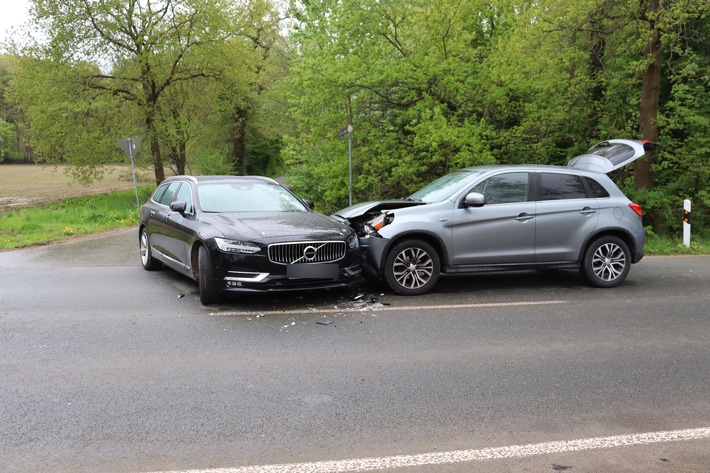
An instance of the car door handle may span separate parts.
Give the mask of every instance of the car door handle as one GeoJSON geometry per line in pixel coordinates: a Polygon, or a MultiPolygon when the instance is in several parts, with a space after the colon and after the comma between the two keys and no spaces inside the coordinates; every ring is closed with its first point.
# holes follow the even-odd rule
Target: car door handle
{"type": "Polygon", "coordinates": [[[526,213],[521,213],[517,218],[516,216],[516,220],[521,222],[525,222],[529,220],[534,218],[535,217],[526,213]]]}
{"type": "Polygon", "coordinates": [[[587,216],[596,213],[596,210],[589,207],[584,207],[580,212],[580,214],[587,216]]]}

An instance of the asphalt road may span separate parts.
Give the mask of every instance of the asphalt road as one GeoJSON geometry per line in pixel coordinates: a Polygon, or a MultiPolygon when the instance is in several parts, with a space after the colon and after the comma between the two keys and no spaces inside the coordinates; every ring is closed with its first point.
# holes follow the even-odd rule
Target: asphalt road
{"type": "Polygon", "coordinates": [[[221,473],[244,471],[286,471],[264,465],[297,463],[287,471],[361,471],[379,464],[395,472],[534,471],[669,471],[710,472],[710,256],[644,258],[621,287],[609,290],[588,288],[576,272],[542,272],[444,277],[431,295],[412,298],[394,296],[382,286],[365,284],[355,292],[337,291],[242,297],[214,307],[201,307],[193,282],[167,270],[149,273],[140,268],[135,229],[48,247],[0,253],[0,472],[145,472],[207,469],[221,473]]]}

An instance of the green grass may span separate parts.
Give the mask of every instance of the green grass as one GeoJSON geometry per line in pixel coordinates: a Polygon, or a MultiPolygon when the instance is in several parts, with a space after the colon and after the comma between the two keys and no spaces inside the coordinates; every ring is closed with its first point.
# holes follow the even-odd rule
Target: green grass
{"type": "MultiPolygon", "coordinates": [[[[25,208],[0,215],[0,249],[11,249],[49,243],[75,236],[80,236],[135,225],[139,222],[139,212],[136,206],[135,191],[131,189],[103,195],[71,198],[43,206],[25,208]]],[[[141,203],[145,202],[150,194],[152,187],[139,188],[139,195],[141,203]]]]}
{"type": "Polygon", "coordinates": [[[681,255],[704,254],[710,254],[710,238],[706,235],[699,233],[693,235],[691,231],[691,240],[689,249],[683,243],[682,237],[676,237],[657,235],[653,234],[647,236],[645,246],[645,255],[681,255]]]}

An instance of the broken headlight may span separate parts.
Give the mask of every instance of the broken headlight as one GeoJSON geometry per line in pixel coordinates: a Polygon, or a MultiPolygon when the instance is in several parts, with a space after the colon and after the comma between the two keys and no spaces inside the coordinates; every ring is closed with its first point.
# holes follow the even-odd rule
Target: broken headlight
{"type": "Polygon", "coordinates": [[[374,218],[368,221],[364,226],[365,232],[369,235],[376,234],[383,227],[391,223],[394,219],[394,215],[389,213],[381,213],[374,218]]]}

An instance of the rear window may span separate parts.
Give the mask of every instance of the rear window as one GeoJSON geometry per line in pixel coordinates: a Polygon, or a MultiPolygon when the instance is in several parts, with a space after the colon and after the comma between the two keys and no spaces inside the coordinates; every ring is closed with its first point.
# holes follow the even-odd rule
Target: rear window
{"type": "Polygon", "coordinates": [[[609,194],[605,188],[599,183],[595,180],[591,178],[587,177],[583,177],[584,180],[589,188],[592,197],[597,198],[605,198],[609,197],[609,194]]]}
{"type": "Polygon", "coordinates": [[[606,158],[615,166],[617,166],[632,158],[636,151],[629,145],[622,143],[615,143],[603,142],[594,146],[587,151],[586,154],[597,155],[606,158]]]}

